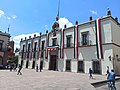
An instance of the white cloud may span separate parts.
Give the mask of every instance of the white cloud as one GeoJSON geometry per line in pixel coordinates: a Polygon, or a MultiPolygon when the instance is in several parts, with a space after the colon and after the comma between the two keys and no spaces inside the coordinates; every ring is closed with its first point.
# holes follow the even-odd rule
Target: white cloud
{"type": "Polygon", "coordinates": [[[98,15],[97,11],[91,10],[90,9],[90,13],[95,14],[93,15],[98,15]]]}
{"type": "Polygon", "coordinates": [[[12,19],[16,19],[18,17],[15,15],[8,15],[2,10],[0,10],[0,18],[4,17],[2,18],[10,20],[12,19]]]}
{"type": "Polygon", "coordinates": [[[14,19],[16,19],[18,17],[15,15],[10,16],[14,19]]]}
{"type": "Polygon", "coordinates": [[[73,25],[68,19],[64,17],[65,18],[60,18],[59,21],[60,28],[64,28],[65,23],[67,26],[68,27],[74,26],[73,25]]]}
{"type": "Polygon", "coordinates": [[[15,48],[20,48],[20,42],[21,38],[24,40],[26,36],[28,40],[29,36],[34,37],[34,34],[36,34],[36,36],[39,36],[39,33],[33,33],[31,34],[23,34],[16,36],[13,37],[13,41],[15,42],[14,48],[17,49],[15,48]]]}
{"type": "Polygon", "coordinates": [[[6,18],[9,20],[12,18],[8,17],[6,18]]]}
{"type": "Polygon", "coordinates": [[[5,12],[4,14],[4,11],[0,10],[0,17],[4,16],[5,12]]]}

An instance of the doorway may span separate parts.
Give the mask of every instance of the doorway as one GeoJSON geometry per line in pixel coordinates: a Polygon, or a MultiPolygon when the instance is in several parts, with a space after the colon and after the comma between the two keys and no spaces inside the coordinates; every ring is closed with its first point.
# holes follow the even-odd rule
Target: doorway
{"type": "Polygon", "coordinates": [[[43,67],[43,61],[40,61],[40,68],[42,71],[43,67]]]}
{"type": "Polygon", "coordinates": [[[26,68],[28,68],[29,62],[27,59],[26,64],[26,68]]]}
{"type": "Polygon", "coordinates": [[[56,55],[50,55],[50,61],[49,66],[49,70],[54,70],[54,72],[57,68],[56,63],[56,55]]]}
{"type": "Polygon", "coordinates": [[[4,64],[3,63],[3,59],[1,55],[0,57],[0,65],[4,64]]]}
{"type": "Polygon", "coordinates": [[[102,73],[101,72],[100,61],[93,61],[93,73],[98,74],[102,73]]]}
{"type": "Polygon", "coordinates": [[[33,61],[32,65],[32,69],[36,68],[35,67],[35,61],[33,61]]]}
{"type": "Polygon", "coordinates": [[[84,72],[84,65],[83,61],[78,61],[78,72],[84,72]]]}
{"type": "Polygon", "coordinates": [[[66,71],[71,71],[71,60],[66,60],[66,71]]]}

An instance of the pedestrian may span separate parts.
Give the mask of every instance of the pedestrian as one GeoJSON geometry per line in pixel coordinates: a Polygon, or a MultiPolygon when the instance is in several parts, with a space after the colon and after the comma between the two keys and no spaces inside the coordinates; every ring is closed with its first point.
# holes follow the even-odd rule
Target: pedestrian
{"type": "Polygon", "coordinates": [[[18,74],[22,75],[21,71],[22,67],[23,66],[19,64],[18,69],[18,71],[17,75],[20,75],[18,74]]]}
{"type": "Polygon", "coordinates": [[[109,66],[107,66],[106,77],[109,73],[109,66]]]}
{"type": "Polygon", "coordinates": [[[115,79],[116,75],[113,69],[112,68],[111,73],[110,71],[107,77],[108,81],[111,83],[112,82],[115,87],[115,79]]]}
{"type": "Polygon", "coordinates": [[[10,72],[11,72],[13,68],[11,64],[10,65],[10,72]]]}
{"type": "Polygon", "coordinates": [[[92,69],[90,67],[89,70],[89,78],[91,79],[92,78],[93,79],[92,73],[93,73],[92,69]]]}
{"type": "Polygon", "coordinates": [[[13,69],[15,71],[17,71],[17,68],[16,70],[17,66],[14,62],[13,69]]]}
{"type": "Polygon", "coordinates": [[[43,65],[40,65],[40,73],[42,68],[41,66],[43,65]]]}
{"type": "Polygon", "coordinates": [[[36,66],[36,72],[38,72],[38,63],[36,66]]]}

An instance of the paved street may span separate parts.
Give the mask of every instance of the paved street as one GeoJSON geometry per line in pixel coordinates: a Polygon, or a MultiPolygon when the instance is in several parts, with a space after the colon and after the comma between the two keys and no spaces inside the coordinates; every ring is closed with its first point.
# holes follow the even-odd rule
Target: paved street
{"type": "MultiPolygon", "coordinates": [[[[106,84],[102,86],[96,88],[96,90],[108,90],[108,85],[106,84]]],[[[119,90],[120,90],[120,80],[118,81],[116,81],[116,89],[119,90]]]]}
{"type": "Polygon", "coordinates": [[[13,72],[8,71],[10,70],[0,70],[0,90],[95,90],[95,88],[89,83],[99,82],[97,81],[105,80],[106,78],[106,76],[102,75],[94,75],[94,79],[89,79],[88,74],[65,72],[51,71],[35,72],[35,70],[31,69],[23,69],[22,71],[23,75],[17,75],[17,72],[13,71],[13,72]]]}

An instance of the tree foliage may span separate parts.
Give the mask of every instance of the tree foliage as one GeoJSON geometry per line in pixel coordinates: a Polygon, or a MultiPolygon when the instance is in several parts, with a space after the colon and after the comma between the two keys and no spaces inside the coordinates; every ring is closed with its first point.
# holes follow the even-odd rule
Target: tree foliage
{"type": "Polygon", "coordinates": [[[9,57],[10,62],[17,64],[18,62],[18,56],[12,56],[14,57],[9,57]]]}

